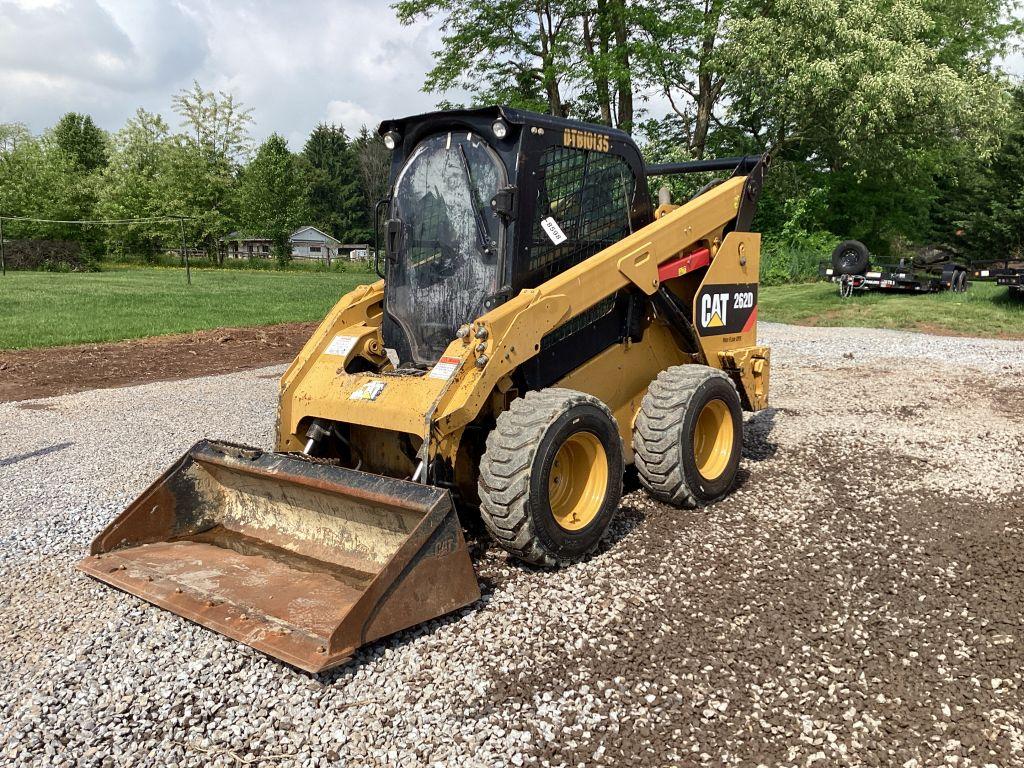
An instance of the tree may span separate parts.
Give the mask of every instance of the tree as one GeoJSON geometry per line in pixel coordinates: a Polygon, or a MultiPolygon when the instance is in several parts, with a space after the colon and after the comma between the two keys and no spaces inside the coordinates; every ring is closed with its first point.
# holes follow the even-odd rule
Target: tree
{"type": "Polygon", "coordinates": [[[272,240],[275,254],[282,264],[290,259],[289,236],[307,217],[307,188],[308,180],[303,172],[303,162],[289,151],[286,140],[278,134],[272,134],[259,148],[243,174],[239,186],[240,218],[243,230],[250,236],[267,237],[272,240]]]}
{"type": "MultiPolygon", "coordinates": [[[[168,125],[160,115],[149,113],[140,108],[112,138],[112,148],[108,163],[102,174],[97,211],[99,217],[107,219],[132,219],[167,215],[161,195],[161,182],[168,169],[171,134],[168,125]]],[[[108,227],[106,231],[107,250],[150,260],[162,239],[179,237],[179,232],[170,231],[166,224],[137,223],[108,227]]]]}
{"type": "Polygon", "coordinates": [[[251,109],[236,101],[232,95],[222,92],[205,91],[195,82],[191,90],[183,90],[172,99],[174,109],[184,122],[185,132],[172,136],[165,151],[167,160],[164,172],[160,175],[157,186],[161,209],[170,215],[190,217],[186,227],[187,242],[204,247],[212,257],[219,252],[219,240],[234,228],[238,218],[237,203],[237,182],[240,169],[251,153],[253,142],[248,130],[252,122],[251,109]]]}
{"type": "Polygon", "coordinates": [[[932,211],[933,228],[932,237],[939,242],[957,244],[975,259],[1024,259],[1024,175],[1020,172],[1024,164],[1024,84],[1018,84],[1010,94],[1010,117],[1000,138],[999,148],[991,157],[960,165],[940,179],[940,194],[932,211]]]}
{"type": "Polygon", "coordinates": [[[738,3],[725,0],[691,0],[687,2],[672,0],[654,0],[634,5],[633,24],[638,41],[633,45],[638,77],[667,99],[675,117],[673,121],[680,146],[686,156],[699,159],[704,156],[710,127],[719,120],[717,112],[726,82],[725,68],[720,63],[718,54],[723,24],[731,8],[738,3]]]}
{"type": "Polygon", "coordinates": [[[363,196],[364,214],[363,220],[364,234],[361,240],[369,242],[374,232],[374,221],[377,203],[387,196],[387,184],[391,162],[391,154],[384,145],[381,137],[369,131],[363,125],[357,138],[351,143],[356,159],[360,180],[361,191],[363,196]]]}
{"type": "Polygon", "coordinates": [[[52,129],[52,138],[56,145],[71,158],[82,171],[89,172],[99,169],[106,165],[108,158],[108,139],[106,133],[97,127],[90,116],[69,111],[62,117],[52,129]]]}
{"type": "Polygon", "coordinates": [[[365,230],[365,207],[355,153],[342,126],[338,125],[319,124],[312,132],[305,145],[302,154],[310,166],[308,198],[308,210],[313,224],[343,242],[356,242],[362,237],[365,230]]]}
{"type": "Polygon", "coordinates": [[[729,99],[728,118],[763,147],[780,147],[784,158],[806,165],[828,189],[825,225],[835,232],[867,240],[873,248],[884,251],[897,235],[919,236],[927,225],[929,204],[936,194],[934,177],[969,155],[983,156],[991,151],[1005,109],[1001,99],[1002,84],[990,64],[992,53],[1010,29],[1001,21],[1004,0],[986,0],[984,13],[969,2],[933,3],[923,0],[823,0],[809,4],[800,0],[749,0],[729,18],[722,58],[731,73],[723,94],[729,99]]]}
{"type": "Polygon", "coordinates": [[[560,116],[590,117],[630,130],[634,116],[633,79],[630,62],[629,11],[624,0],[402,0],[394,5],[401,23],[442,15],[443,47],[436,54],[436,66],[428,73],[425,90],[444,92],[458,87],[470,91],[477,103],[503,103],[560,116]]]}
{"type": "Polygon", "coordinates": [[[225,159],[234,164],[242,164],[252,151],[253,142],[248,129],[252,122],[252,110],[234,99],[233,95],[223,92],[204,91],[197,81],[190,90],[182,90],[172,98],[173,109],[184,122],[187,137],[194,145],[218,160],[225,159]]]}
{"type": "MultiPolygon", "coordinates": [[[[51,137],[34,137],[20,125],[0,125],[0,211],[5,215],[57,220],[80,220],[93,218],[97,185],[95,175],[85,174],[70,155],[61,149],[51,137]]],[[[100,231],[76,225],[45,222],[15,221],[5,224],[5,236],[15,238],[65,239],[79,241],[86,249],[86,256],[96,256],[100,231]]]]}

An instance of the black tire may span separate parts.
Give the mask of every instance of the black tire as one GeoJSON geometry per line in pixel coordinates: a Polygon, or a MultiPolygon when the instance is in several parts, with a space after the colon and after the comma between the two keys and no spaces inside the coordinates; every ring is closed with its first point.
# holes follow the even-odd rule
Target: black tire
{"type": "Polygon", "coordinates": [[[501,414],[488,438],[480,466],[479,490],[481,519],[491,536],[504,548],[518,558],[533,564],[552,566],[574,562],[594,551],[616,511],[621,498],[624,466],[621,440],[616,423],[607,406],[597,398],[575,390],[551,388],[529,393],[513,401],[508,411],[501,414]],[[564,445],[575,441],[601,446],[607,467],[607,479],[603,494],[596,490],[592,506],[593,516],[579,528],[569,529],[560,524],[552,508],[550,483],[558,481],[555,459],[564,445]]]}
{"type": "Polygon", "coordinates": [[[831,264],[837,274],[863,274],[868,268],[870,255],[867,247],[861,242],[854,240],[847,240],[839,243],[834,250],[831,256],[831,264]]]}
{"type": "Polygon", "coordinates": [[[705,366],[693,364],[673,367],[662,372],[650,386],[643,400],[633,430],[633,444],[637,469],[642,484],[654,499],[673,506],[696,507],[717,501],[729,493],[734,486],[742,449],[742,415],[740,399],[733,381],[724,372],[705,366]],[[704,476],[698,467],[699,446],[695,445],[695,433],[706,406],[722,411],[723,419],[721,429],[727,428],[726,419],[731,423],[732,444],[720,455],[721,472],[709,478],[704,476]],[[724,405],[724,411],[719,406],[709,406],[714,401],[724,405]]]}

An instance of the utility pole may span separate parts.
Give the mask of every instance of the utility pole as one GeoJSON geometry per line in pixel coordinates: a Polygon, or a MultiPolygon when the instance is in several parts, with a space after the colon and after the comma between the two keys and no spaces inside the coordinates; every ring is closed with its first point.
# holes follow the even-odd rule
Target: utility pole
{"type": "Polygon", "coordinates": [[[3,217],[0,217],[0,270],[5,277],[6,273],[6,264],[4,247],[3,224],[3,217]]]}
{"type": "Polygon", "coordinates": [[[181,234],[181,249],[186,271],[186,276],[187,284],[191,286],[190,266],[188,254],[185,245],[185,238],[184,217],[179,217],[180,230],[181,234]]]}

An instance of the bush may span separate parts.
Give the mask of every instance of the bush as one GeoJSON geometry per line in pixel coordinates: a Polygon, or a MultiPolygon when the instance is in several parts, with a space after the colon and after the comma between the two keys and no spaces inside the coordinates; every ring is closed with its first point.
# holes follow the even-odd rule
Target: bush
{"type": "Polygon", "coordinates": [[[818,265],[823,259],[827,259],[840,239],[828,232],[816,232],[810,233],[801,231],[778,235],[768,235],[763,238],[760,267],[760,280],[762,285],[773,285],[813,281],[818,278],[818,265]]]}
{"type": "Polygon", "coordinates": [[[83,249],[79,242],[66,240],[8,240],[4,239],[4,252],[7,269],[18,270],[33,270],[58,272],[85,271],[93,271],[96,267],[95,261],[83,249]]]}

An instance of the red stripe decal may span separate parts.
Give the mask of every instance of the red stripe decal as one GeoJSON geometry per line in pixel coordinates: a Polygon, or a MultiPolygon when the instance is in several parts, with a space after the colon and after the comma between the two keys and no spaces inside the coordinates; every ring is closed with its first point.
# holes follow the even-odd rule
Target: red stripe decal
{"type": "Polygon", "coordinates": [[[757,314],[757,306],[755,305],[752,310],[750,315],[747,320],[741,333],[746,333],[750,331],[754,326],[756,322],[757,314]]]}

